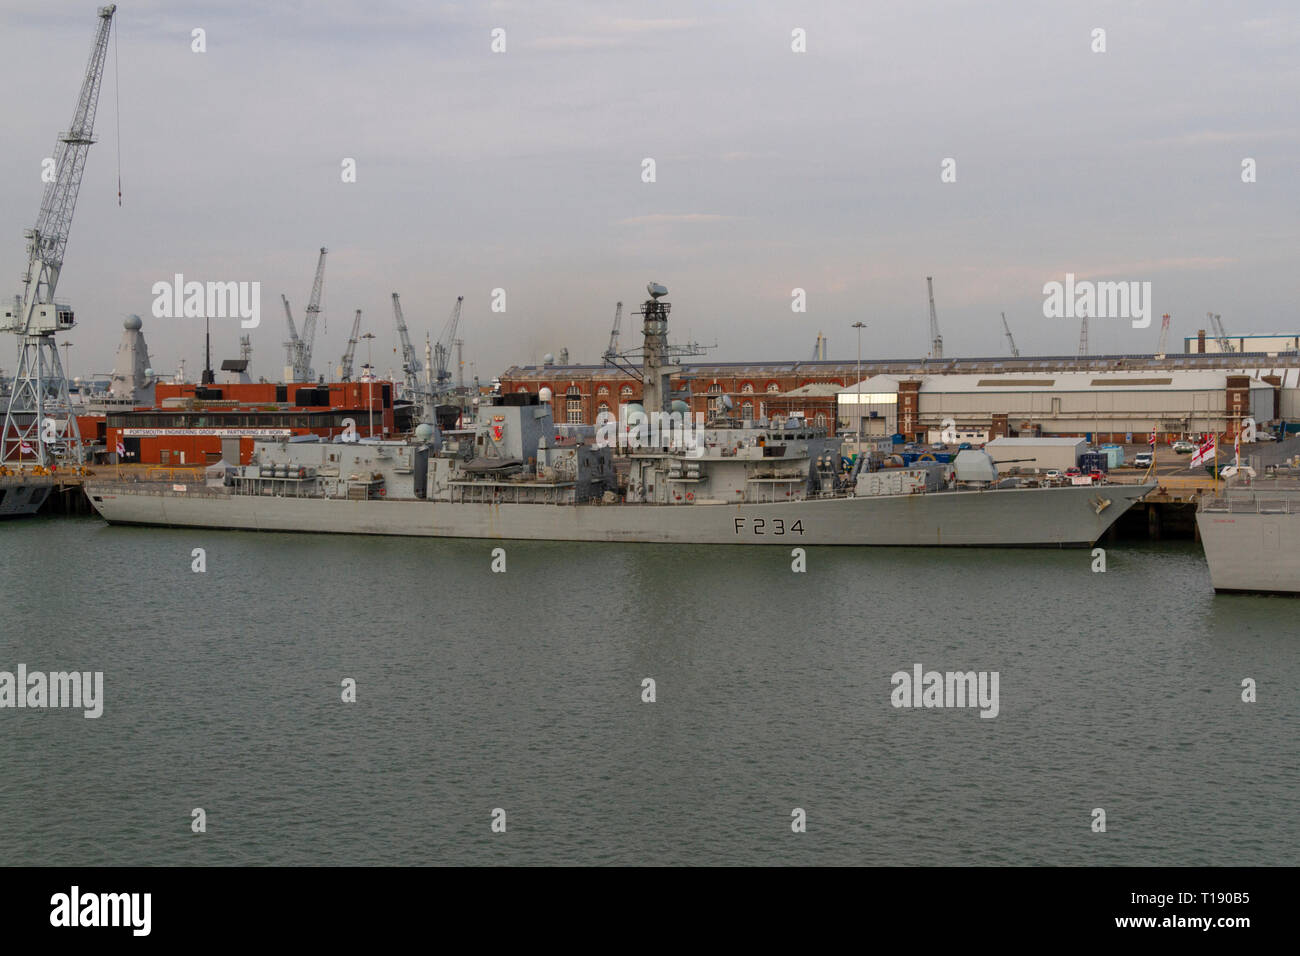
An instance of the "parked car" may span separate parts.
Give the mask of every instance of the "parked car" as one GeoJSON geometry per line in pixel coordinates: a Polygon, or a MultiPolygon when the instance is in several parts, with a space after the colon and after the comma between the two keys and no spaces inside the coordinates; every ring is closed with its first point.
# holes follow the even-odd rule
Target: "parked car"
{"type": "Polygon", "coordinates": [[[1133,460],[1133,465],[1138,468],[1149,468],[1153,461],[1153,455],[1149,452],[1141,452],[1136,454],[1133,460]]]}
{"type": "Polygon", "coordinates": [[[1258,442],[1272,442],[1277,440],[1276,436],[1268,432],[1261,430],[1256,430],[1255,439],[1258,442]]]}
{"type": "Polygon", "coordinates": [[[1175,442],[1173,446],[1173,451],[1177,454],[1192,454],[1197,450],[1197,446],[1189,441],[1180,440],[1175,442]]]}
{"type": "Polygon", "coordinates": [[[971,443],[967,442],[963,442],[959,445],[958,450],[970,450],[972,447],[971,443]]]}
{"type": "Polygon", "coordinates": [[[931,446],[933,450],[938,450],[940,451],[947,450],[947,444],[940,442],[941,443],[936,443],[931,446]]]}
{"type": "Polygon", "coordinates": [[[1081,470],[1078,467],[1073,466],[1066,468],[1065,477],[1070,478],[1077,477],[1082,474],[1081,470]]]}
{"type": "Polygon", "coordinates": [[[1044,478],[1049,481],[1057,481],[1061,480],[1062,476],[1061,472],[1057,469],[1050,469],[1045,473],[1044,478]]]}
{"type": "Polygon", "coordinates": [[[1105,480],[1106,474],[1098,469],[1094,468],[1089,472],[1088,477],[1090,477],[1093,482],[1101,482],[1105,480]]]}

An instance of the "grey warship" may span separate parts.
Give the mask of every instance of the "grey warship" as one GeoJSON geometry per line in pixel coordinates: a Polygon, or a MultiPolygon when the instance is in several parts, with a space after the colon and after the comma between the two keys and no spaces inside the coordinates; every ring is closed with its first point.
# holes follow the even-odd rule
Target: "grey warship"
{"type": "Polygon", "coordinates": [[[845,470],[837,437],[800,419],[758,421],[723,418],[693,424],[672,408],[667,355],[668,307],[665,288],[651,282],[643,311],[643,414],[581,428],[558,426],[537,394],[503,394],[478,410],[473,429],[442,432],[424,423],[409,440],[297,440],[256,442],[250,465],[227,467],[201,483],[89,481],[84,488],[97,512],[110,523],[251,530],[557,541],[772,545],[845,545],[935,547],[1090,547],[1125,511],[1154,488],[1154,484],[1026,487],[999,481],[995,465],[984,451],[965,450],[951,464],[919,463],[913,467],[872,470],[865,456],[845,470]]]}
{"type": "Polygon", "coordinates": [[[1197,527],[1207,560],[1213,589],[1225,593],[1242,592],[1300,594],[1300,550],[1296,546],[1300,533],[1300,487],[1259,489],[1233,489],[1222,495],[1202,497],[1196,516],[1197,527]]]}

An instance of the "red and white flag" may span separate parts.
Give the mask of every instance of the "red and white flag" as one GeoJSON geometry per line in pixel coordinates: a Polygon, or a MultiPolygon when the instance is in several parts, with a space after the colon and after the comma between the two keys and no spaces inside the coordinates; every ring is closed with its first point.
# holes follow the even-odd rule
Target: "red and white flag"
{"type": "Polygon", "coordinates": [[[1154,450],[1157,445],[1157,436],[1156,429],[1154,425],[1149,436],[1149,443],[1150,447],[1154,450]]]}
{"type": "Polygon", "coordinates": [[[27,441],[22,441],[20,445],[20,452],[23,456],[36,454],[33,448],[27,441]]]}
{"type": "Polygon", "coordinates": [[[1216,436],[1212,435],[1205,441],[1201,444],[1196,452],[1192,457],[1189,463],[1189,468],[1203,464],[1209,460],[1216,458],[1216,436]]]}
{"type": "Polygon", "coordinates": [[[125,457],[126,453],[126,450],[123,443],[119,440],[116,444],[116,452],[119,458],[125,457]]]}

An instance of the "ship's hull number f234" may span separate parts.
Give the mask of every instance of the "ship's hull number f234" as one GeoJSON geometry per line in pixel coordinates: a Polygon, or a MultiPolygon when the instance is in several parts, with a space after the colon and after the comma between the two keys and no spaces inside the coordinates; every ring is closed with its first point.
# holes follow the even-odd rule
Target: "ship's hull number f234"
{"type": "Polygon", "coordinates": [[[734,520],[734,531],[737,536],[747,533],[757,535],[770,535],[781,536],[788,534],[803,535],[804,531],[801,518],[788,525],[783,518],[757,518],[749,519],[737,516],[734,520]]]}

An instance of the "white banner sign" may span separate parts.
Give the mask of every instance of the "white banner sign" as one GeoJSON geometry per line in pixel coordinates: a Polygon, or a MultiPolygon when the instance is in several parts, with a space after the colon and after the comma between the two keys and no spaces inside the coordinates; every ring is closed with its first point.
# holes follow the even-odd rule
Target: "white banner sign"
{"type": "Polygon", "coordinates": [[[186,436],[211,437],[249,437],[264,438],[287,437],[292,435],[291,429],[255,428],[125,428],[120,431],[124,437],[163,437],[186,436]]]}

